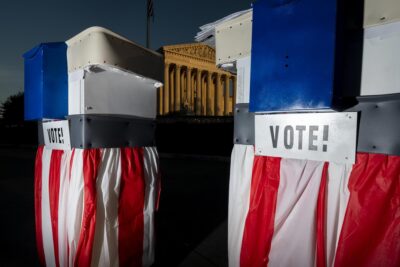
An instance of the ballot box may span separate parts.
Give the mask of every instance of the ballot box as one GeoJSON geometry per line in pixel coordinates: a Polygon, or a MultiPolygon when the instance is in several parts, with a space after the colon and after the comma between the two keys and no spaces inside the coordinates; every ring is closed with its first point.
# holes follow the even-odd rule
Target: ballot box
{"type": "MultiPolygon", "coordinates": [[[[162,85],[163,60],[161,55],[140,46],[104,28],[92,27],[63,44],[63,52],[56,53],[50,62],[54,67],[36,67],[26,70],[26,77],[32,77],[26,81],[26,89],[36,86],[41,77],[50,77],[59,84],[61,78],[54,79],[53,74],[59,65],[64,65],[56,74],[62,74],[64,88],[61,93],[42,96],[49,88],[43,91],[41,87],[35,88],[34,94],[27,94],[25,100],[35,110],[42,111],[44,105],[64,109],[59,115],[41,114],[29,117],[39,121],[39,143],[35,163],[34,184],[35,226],[38,255],[41,266],[68,266],[72,264],[79,266],[151,266],[155,258],[155,216],[160,195],[160,175],[157,150],[155,144],[156,88],[162,85]],[[36,101],[39,96],[42,101],[36,101]]],[[[46,55],[46,46],[38,52],[46,55]]]]}

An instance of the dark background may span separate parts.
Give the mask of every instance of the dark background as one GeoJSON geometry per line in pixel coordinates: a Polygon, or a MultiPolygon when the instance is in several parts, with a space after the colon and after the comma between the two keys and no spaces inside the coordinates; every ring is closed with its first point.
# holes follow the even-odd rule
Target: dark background
{"type": "MultiPolygon", "coordinates": [[[[0,0],[0,104],[9,96],[23,90],[23,63],[22,54],[40,43],[46,42],[65,41],[87,28],[93,26],[102,26],[128,38],[141,45],[145,45],[146,35],[146,0],[71,0],[65,1],[43,0],[37,1],[15,0],[0,0]]],[[[151,48],[156,50],[162,46],[180,43],[191,43],[200,26],[216,20],[234,12],[250,8],[252,0],[207,0],[197,1],[175,0],[153,0],[155,17],[152,26],[151,48]]]]}
{"type": "MultiPolygon", "coordinates": [[[[58,1],[46,0],[41,1],[5,0],[0,2],[0,31],[2,35],[0,46],[0,214],[0,266],[38,266],[35,242],[33,188],[34,163],[37,146],[37,123],[23,121],[23,94],[17,92],[23,92],[23,63],[22,54],[41,42],[65,41],[90,26],[103,26],[140,44],[145,45],[146,0],[115,0],[58,1]]],[[[211,244],[206,250],[214,250],[214,253],[220,253],[218,264],[203,257],[208,266],[226,266],[226,225],[228,198],[229,170],[229,161],[232,148],[233,123],[231,118],[171,118],[159,118],[157,125],[156,141],[159,152],[162,176],[162,191],[159,211],[156,216],[157,243],[156,252],[156,266],[178,266],[190,255],[194,252],[201,256],[196,248],[217,229],[222,229],[222,234],[217,235],[218,240],[212,239],[211,244]],[[213,246],[220,246],[216,250],[213,246]]],[[[173,0],[166,1],[154,0],[155,17],[152,23],[152,33],[151,48],[157,50],[160,46],[181,43],[191,43],[200,26],[223,17],[231,13],[249,8],[252,0],[211,0],[195,1],[173,0]]]]}

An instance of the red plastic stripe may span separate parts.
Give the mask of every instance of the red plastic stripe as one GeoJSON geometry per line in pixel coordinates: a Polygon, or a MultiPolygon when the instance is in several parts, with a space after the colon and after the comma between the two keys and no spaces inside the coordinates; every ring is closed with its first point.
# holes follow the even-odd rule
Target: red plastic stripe
{"type": "Polygon", "coordinates": [[[242,266],[250,266],[254,267],[259,266],[267,266],[269,260],[268,257],[271,247],[271,243],[274,231],[274,226],[275,214],[278,190],[280,178],[280,158],[266,157],[260,157],[256,156],[254,161],[251,188],[250,203],[249,211],[246,220],[243,237],[240,261],[242,266]]]}
{"type": "Polygon", "coordinates": [[[121,148],[121,178],[119,204],[118,215],[119,227],[118,231],[119,245],[119,262],[120,266],[142,266],[144,226],[144,219],[143,215],[145,191],[145,186],[143,166],[143,148],[121,148]]]}
{"type": "Polygon", "coordinates": [[[75,149],[72,149],[72,152],[70,158],[69,174],[68,180],[71,180],[72,169],[74,161],[75,151],[75,149]]]}
{"type": "Polygon", "coordinates": [[[82,220],[82,226],[74,264],[74,266],[91,266],[92,253],[94,240],[96,217],[96,182],[100,160],[101,160],[101,153],[100,149],[88,149],[84,150],[83,159],[84,187],[84,210],[82,220]]]}
{"type": "Polygon", "coordinates": [[[51,156],[49,175],[49,193],[50,207],[50,211],[52,230],[54,248],[55,262],[57,267],[60,267],[59,260],[58,235],[58,215],[59,201],[60,181],[61,159],[64,152],[61,150],[53,150],[51,156]]]}
{"type": "Polygon", "coordinates": [[[45,266],[45,260],[43,244],[42,227],[42,211],[41,207],[42,197],[42,158],[44,146],[39,146],[37,152],[35,162],[35,167],[34,190],[34,194],[35,216],[36,242],[39,260],[42,266],[45,266]]]}
{"type": "Polygon", "coordinates": [[[400,157],[374,154],[359,153],[351,174],[349,182],[350,197],[347,208],[343,224],[336,254],[335,263],[335,267],[350,266],[383,266],[388,267],[400,266],[400,157]]]}
{"type": "MultiPolygon", "coordinates": [[[[72,172],[74,160],[75,153],[75,149],[72,149],[72,152],[70,158],[70,163],[68,177],[69,182],[71,179],[72,172]]],[[[70,247],[68,242],[67,247],[67,266],[70,266],[69,259],[70,261],[70,247]]]]}
{"type": "Polygon", "coordinates": [[[326,240],[326,193],[327,179],[329,163],[326,162],[324,165],[321,180],[320,186],[317,203],[317,227],[316,231],[317,235],[316,246],[317,267],[326,267],[326,246],[325,248],[326,240]]]}

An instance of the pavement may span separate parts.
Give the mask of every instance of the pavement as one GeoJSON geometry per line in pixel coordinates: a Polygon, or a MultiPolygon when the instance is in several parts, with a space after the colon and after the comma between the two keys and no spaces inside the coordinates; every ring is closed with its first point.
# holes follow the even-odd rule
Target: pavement
{"type": "Polygon", "coordinates": [[[0,266],[39,266],[35,244],[34,211],[34,201],[33,182],[35,151],[34,149],[17,149],[9,147],[0,149],[0,214],[1,218],[0,223],[0,266]]]}
{"type": "MultiPolygon", "coordinates": [[[[228,206],[229,159],[221,157],[203,157],[161,154],[160,160],[162,175],[162,193],[160,203],[160,208],[156,216],[156,231],[157,241],[155,266],[179,266],[188,267],[227,266],[227,226],[226,222],[228,206]]],[[[35,243],[33,188],[34,161],[36,152],[34,148],[20,148],[0,146],[0,210],[0,266],[39,266],[35,243]]]]}
{"type": "Polygon", "coordinates": [[[227,222],[224,222],[219,226],[209,235],[186,257],[180,265],[180,267],[223,267],[228,266],[227,247],[227,222]]]}

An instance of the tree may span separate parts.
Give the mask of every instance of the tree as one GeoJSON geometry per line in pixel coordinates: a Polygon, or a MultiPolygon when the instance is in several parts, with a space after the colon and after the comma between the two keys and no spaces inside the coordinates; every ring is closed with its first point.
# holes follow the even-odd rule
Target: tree
{"type": "Polygon", "coordinates": [[[22,92],[17,93],[17,94],[9,96],[6,100],[0,107],[0,114],[2,118],[4,125],[9,126],[22,126],[24,122],[24,93],[22,92]]]}

